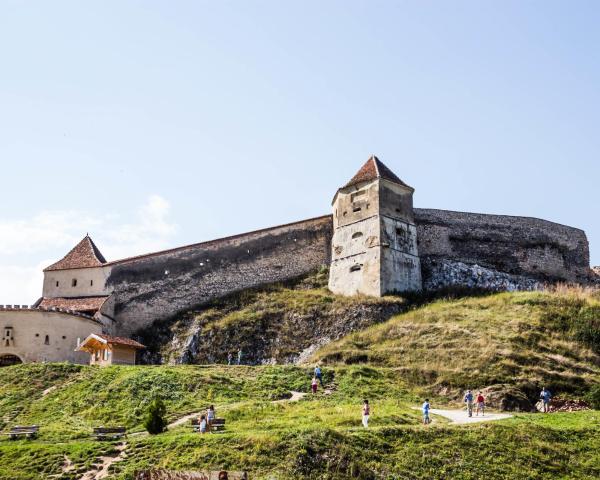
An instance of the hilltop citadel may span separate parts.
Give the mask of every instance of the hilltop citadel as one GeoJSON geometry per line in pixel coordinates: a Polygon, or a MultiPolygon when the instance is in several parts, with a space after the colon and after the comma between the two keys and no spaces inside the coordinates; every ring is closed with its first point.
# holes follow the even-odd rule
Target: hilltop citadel
{"type": "Polygon", "coordinates": [[[501,290],[536,289],[547,283],[565,282],[586,284],[598,280],[590,266],[588,242],[583,230],[533,218],[413,208],[413,190],[376,157],[372,156],[349,182],[336,192],[332,204],[333,214],[215,240],[108,262],[88,235],[63,258],[45,269],[42,297],[31,306],[0,306],[0,365],[24,362],[55,361],[87,362],[88,356],[74,349],[90,334],[130,337],[160,321],[237,291],[296,278],[325,265],[329,266],[329,288],[335,294],[381,296],[386,294],[459,287],[501,290]]]}

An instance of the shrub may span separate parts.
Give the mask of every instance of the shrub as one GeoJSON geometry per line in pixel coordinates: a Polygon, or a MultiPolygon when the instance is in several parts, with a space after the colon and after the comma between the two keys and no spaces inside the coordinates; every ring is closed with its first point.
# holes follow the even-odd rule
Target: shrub
{"type": "Polygon", "coordinates": [[[166,412],[166,408],[161,398],[154,398],[150,404],[148,410],[147,415],[144,421],[144,426],[148,432],[153,435],[161,433],[165,431],[167,425],[165,417],[166,412]]]}
{"type": "Polygon", "coordinates": [[[588,394],[587,398],[593,408],[597,410],[600,410],[600,383],[598,383],[593,386],[588,394]]]}

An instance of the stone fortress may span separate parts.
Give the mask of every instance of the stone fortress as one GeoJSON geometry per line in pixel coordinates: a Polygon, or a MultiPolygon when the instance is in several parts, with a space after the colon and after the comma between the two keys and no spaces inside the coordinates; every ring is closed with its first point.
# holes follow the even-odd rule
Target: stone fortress
{"type": "Polygon", "coordinates": [[[75,350],[81,340],[91,333],[129,336],[180,313],[237,291],[296,278],[325,265],[330,267],[329,287],[332,292],[344,295],[360,294],[378,296],[392,293],[460,287],[500,290],[537,289],[548,283],[564,282],[585,284],[598,281],[598,275],[590,268],[588,241],[583,230],[533,218],[469,213],[413,208],[413,189],[401,180],[376,157],[372,156],[351,180],[338,190],[333,199],[333,214],[210,241],[114,261],[107,262],[90,237],[86,237],[59,261],[45,269],[42,297],[31,307],[0,306],[0,364],[36,361],[61,361],[86,362],[86,356],[75,350]]]}

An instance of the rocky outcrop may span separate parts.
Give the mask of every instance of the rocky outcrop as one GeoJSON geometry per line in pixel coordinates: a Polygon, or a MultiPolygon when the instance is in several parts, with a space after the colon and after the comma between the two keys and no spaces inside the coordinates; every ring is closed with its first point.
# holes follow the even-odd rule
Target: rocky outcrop
{"type": "Polygon", "coordinates": [[[600,285],[600,266],[596,266],[591,268],[591,282],[594,284],[600,285]]]}
{"type": "MultiPolygon", "coordinates": [[[[379,298],[357,297],[352,298],[336,296],[322,288],[313,288],[303,279],[291,287],[276,286],[269,290],[252,291],[230,296],[220,301],[175,317],[168,321],[157,323],[142,333],[141,340],[148,348],[143,361],[150,363],[193,364],[227,363],[229,353],[236,362],[238,349],[242,349],[242,364],[298,363],[305,360],[318,348],[349,333],[363,329],[373,324],[385,321],[406,308],[406,302],[400,297],[379,298]]],[[[321,273],[323,281],[327,279],[327,270],[321,273]]]]}
{"type": "Polygon", "coordinates": [[[526,394],[519,389],[513,386],[504,384],[498,384],[496,385],[488,386],[481,391],[485,399],[486,406],[494,409],[498,409],[502,411],[513,411],[530,412],[533,410],[533,406],[526,394]]]}
{"type": "Polygon", "coordinates": [[[483,267],[450,260],[429,258],[422,261],[424,285],[425,290],[433,291],[456,287],[481,290],[500,291],[533,290],[542,288],[543,284],[537,280],[523,276],[510,274],[483,267]]]}

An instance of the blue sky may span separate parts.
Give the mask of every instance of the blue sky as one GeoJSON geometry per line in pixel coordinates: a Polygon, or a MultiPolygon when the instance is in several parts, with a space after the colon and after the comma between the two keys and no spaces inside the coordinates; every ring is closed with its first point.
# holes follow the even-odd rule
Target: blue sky
{"type": "Polygon", "coordinates": [[[598,222],[600,91],[600,6],[599,2],[373,1],[116,1],[88,2],[0,0],[0,159],[2,166],[0,225],[0,303],[32,303],[41,292],[39,268],[58,259],[88,231],[109,259],[209,239],[328,213],[333,193],[374,153],[416,190],[415,206],[538,217],[582,228],[590,238],[592,263],[600,265],[600,226],[598,222]]]}

